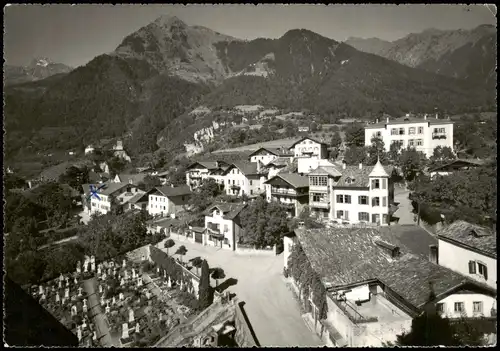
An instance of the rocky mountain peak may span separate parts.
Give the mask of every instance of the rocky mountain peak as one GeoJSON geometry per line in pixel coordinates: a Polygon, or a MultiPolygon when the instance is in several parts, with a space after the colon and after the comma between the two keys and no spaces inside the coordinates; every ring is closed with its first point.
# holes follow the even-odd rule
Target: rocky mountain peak
{"type": "Polygon", "coordinates": [[[162,15],[153,22],[153,24],[157,25],[157,26],[165,28],[176,27],[184,28],[188,27],[188,25],[177,17],[176,16],[166,15],[162,15]]]}

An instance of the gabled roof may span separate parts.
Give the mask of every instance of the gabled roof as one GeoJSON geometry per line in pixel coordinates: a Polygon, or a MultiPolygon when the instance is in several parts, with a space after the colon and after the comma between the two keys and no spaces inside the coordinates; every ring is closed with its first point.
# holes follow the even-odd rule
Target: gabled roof
{"type": "Polygon", "coordinates": [[[290,158],[288,157],[277,157],[277,158],[266,164],[264,167],[268,168],[272,166],[279,167],[284,167],[291,163],[290,158]]]}
{"type": "Polygon", "coordinates": [[[180,196],[187,195],[191,195],[192,193],[188,185],[183,185],[175,187],[169,186],[156,187],[156,190],[160,192],[163,196],[170,197],[180,196]]]}
{"type": "Polygon", "coordinates": [[[265,182],[266,184],[270,183],[273,179],[280,178],[292,186],[292,187],[297,188],[309,187],[309,180],[307,176],[302,176],[296,173],[280,173],[265,182]]]}
{"type": "Polygon", "coordinates": [[[471,160],[461,159],[457,159],[448,163],[432,168],[429,169],[428,172],[434,172],[438,171],[442,169],[449,168],[449,167],[453,168],[453,166],[458,167],[456,168],[470,166],[475,167],[480,166],[484,164],[484,162],[480,160],[471,160]]]}
{"type": "Polygon", "coordinates": [[[478,251],[490,257],[494,257],[496,259],[497,255],[496,248],[496,234],[493,230],[463,221],[459,220],[441,229],[437,233],[439,239],[443,239],[446,241],[451,241],[464,247],[474,251],[478,251]]]}
{"type": "Polygon", "coordinates": [[[147,201],[148,192],[142,192],[135,195],[126,202],[134,204],[140,202],[142,201],[140,200],[147,201]],[[146,199],[143,199],[144,198],[146,199]]]}
{"type": "Polygon", "coordinates": [[[223,218],[226,219],[232,220],[238,216],[239,214],[247,205],[243,203],[223,203],[217,202],[219,203],[214,203],[207,208],[203,213],[206,215],[210,215],[213,211],[216,208],[222,212],[224,216],[223,218]]]}
{"type": "Polygon", "coordinates": [[[316,143],[318,143],[322,145],[329,146],[326,143],[322,142],[310,137],[304,137],[293,143],[289,148],[289,149],[293,148],[295,145],[305,140],[310,140],[316,143]]]}
{"type": "Polygon", "coordinates": [[[83,190],[86,195],[90,194],[90,185],[94,186],[96,189],[104,185],[104,187],[103,187],[97,191],[97,194],[100,194],[108,196],[119,191],[128,186],[131,184],[119,182],[121,183],[107,182],[106,183],[98,184],[83,184],[82,187],[83,190]]]}
{"type": "Polygon", "coordinates": [[[210,170],[219,168],[218,167],[218,163],[215,161],[197,161],[188,166],[187,169],[190,169],[197,165],[199,165],[206,169],[210,170]]]}
{"type": "Polygon", "coordinates": [[[422,308],[426,303],[430,294],[430,282],[437,297],[466,283],[490,291],[494,290],[485,285],[476,282],[446,268],[435,264],[426,259],[420,254],[413,251],[406,242],[416,238],[400,236],[397,228],[392,228],[381,230],[375,227],[336,227],[324,229],[297,229],[295,233],[312,267],[319,275],[326,286],[336,290],[362,282],[377,280],[400,296],[409,304],[415,308],[422,308]],[[382,241],[399,247],[400,257],[390,258],[383,247],[376,243],[382,241]]]}
{"type": "Polygon", "coordinates": [[[377,162],[373,168],[369,175],[369,177],[389,177],[389,176],[384,168],[380,162],[380,160],[377,160],[377,162]]]}
{"type": "Polygon", "coordinates": [[[77,163],[66,161],[54,166],[52,166],[44,170],[40,173],[39,178],[42,179],[42,178],[46,180],[52,179],[56,181],[58,180],[60,176],[64,174],[67,170],[68,168],[73,167],[74,167],[79,169],[85,165],[84,162],[77,163]]]}
{"type": "MultiPolygon", "coordinates": [[[[346,166],[346,168],[337,168],[342,174],[339,180],[335,186],[338,187],[358,187],[356,188],[365,187],[369,187],[369,178],[375,166],[369,166],[363,165],[361,169],[359,169],[359,165],[357,166],[346,166]],[[351,179],[350,183],[346,182],[347,178],[351,179]]],[[[388,175],[392,174],[393,168],[392,166],[383,166],[384,170],[388,175]]]]}
{"type": "Polygon", "coordinates": [[[293,155],[287,149],[275,148],[264,147],[260,147],[260,148],[253,152],[248,156],[249,158],[255,154],[256,154],[259,152],[264,150],[270,153],[271,154],[278,156],[289,155],[293,155]]]}
{"type": "Polygon", "coordinates": [[[322,166],[318,167],[309,173],[308,176],[323,175],[329,175],[335,177],[339,177],[343,174],[342,173],[338,171],[336,167],[330,166],[322,166]]]}
{"type": "Polygon", "coordinates": [[[240,170],[245,176],[252,175],[264,174],[265,172],[264,170],[258,171],[257,163],[246,161],[240,161],[232,164],[224,171],[224,174],[227,174],[231,169],[236,168],[240,170]]]}
{"type": "Polygon", "coordinates": [[[279,170],[278,174],[287,173],[297,173],[298,169],[298,163],[297,159],[292,160],[294,161],[288,163],[285,167],[279,170]]]}
{"type": "Polygon", "coordinates": [[[143,182],[147,174],[143,173],[139,173],[141,174],[118,174],[118,176],[121,182],[128,183],[129,183],[131,180],[132,184],[137,185],[142,182],[143,182]]]}

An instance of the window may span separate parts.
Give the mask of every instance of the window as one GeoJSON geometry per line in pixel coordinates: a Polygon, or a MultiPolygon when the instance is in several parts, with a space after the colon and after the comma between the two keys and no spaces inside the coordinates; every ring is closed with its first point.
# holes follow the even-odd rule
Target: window
{"type": "Polygon", "coordinates": [[[405,129],[403,128],[399,128],[399,135],[405,135],[405,129]]]}
{"type": "Polygon", "coordinates": [[[343,195],[337,195],[337,203],[341,203],[345,202],[342,200],[344,200],[343,195]]]}
{"type": "Polygon", "coordinates": [[[388,224],[388,216],[387,214],[383,214],[382,217],[382,224],[388,224]]]}
{"type": "Polygon", "coordinates": [[[436,306],[436,311],[439,313],[444,313],[445,309],[444,308],[444,303],[437,303],[436,306]]]}
{"type": "Polygon", "coordinates": [[[464,303],[462,302],[455,302],[454,305],[454,311],[459,313],[464,312],[464,303]]]}
{"type": "Polygon", "coordinates": [[[424,132],[424,127],[418,127],[418,134],[423,134],[424,132]]]}
{"type": "Polygon", "coordinates": [[[250,186],[254,185],[253,184],[253,181],[252,180],[248,181],[250,182],[250,186]]]}
{"type": "Polygon", "coordinates": [[[367,205],[368,203],[368,197],[366,196],[359,196],[358,199],[358,203],[362,205],[367,205]]]}
{"type": "Polygon", "coordinates": [[[374,223],[378,224],[380,220],[380,215],[378,214],[372,214],[372,223],[374,223]]]}
{"type": "Polygon", "coordinates": [[[233,185],[235,185],[235,180],[233,178],[232,183],[233,181],[233,185]]]}
{"type": "Polygon", "coordinates": [[[387,197],[385,196],[383,197],[382,198],[382,205],[383,207],[387,207],[387,197]]]}
{"type": "Polygon", "coordinates": [[[413,139],[409,139],[408,142],[408,146],[411,147],[415,146],[415,140],[413,139]]]}
{"type": "Polygon", "coordinates": [[[338,218],[342,219],[344,214],[344,211],[340,210],[338,210],[337,213],[337,218],[338,218]]]}
{"type": "Polygon", "coordinates": [[[481,263],[477,262],[477,268],[478,274],[483,276],[487,281],[488,278],[487,273],[487,269],[486,265],[485,265],[481,263]]]}
{"type": "Polygon", "coordinates": [[[385,179],[382,179],[382,189],[387,189],[387,179],[383,178],[385,179]]]}
{"type": "Polygon", "coordinates": [[[358,216],[359,221],[369,221],[369,213],[365,212],[360,212],[359,211],[358,216]]]}
{"type": "Polygon", "coordinates": [[[349,204],[351,204],[351,196],[349,195],[344,195],[344,203],[349,204]]]}
{"type": "Polygon", "coordinates": [[[253,189],[250,189],[250,194],[253,195],[253,189]]]}
{"type": "Polygon", "coordinates": [[[380,206],[380,199],[379,197],[375,197],[373,198],[372,199],[372,207],[379,206],[380,206]]]}
{"type": "Polygon", "coordinates": [[[480,301],[477,301],[473,302],[473,312],[476,313],[482,313],[483,311],[483,303],[480,301]]]}
{"type": "Polygon", "coordinates": [[[417,147],[418,146],[422,146],[423,144],[423,139],[417,139],[416,142],[417,147]]]}
{"type": "Polygon", "coordinates": [[[323,201],[324,197],[324,194],[318,193],[312,193],[312,201],[315,202],[319,202],[323,201]]]}
{"type": "Polygon", "coordinates": [[[476,265],[475,261],[469,261],[469,273],[472,274],[476,274],[476,265]]]}
{"type": "Polygon", "coordinates": [[[373,137],[376,138],[380,138],[381,136],[381,132],[375,132],[374,134],[373,132],[373,137]]]}
{"type": "Polygon", "coordinates": [[[391,135],[398,135],[398,131],[397,128],[392,128],[391,131],[391,135]]]}
{"type": "Polygon", "coordinates": [[[415,133],[415,127],[409,127],[409,131],[408,134],[410,135],[414,135],[415,133]]]}
{"type": "Polygon", "coordinates": [[[311,176],[310,179],[310,185],[315,186],[323,186],[323,187],[328,185],[328,178],[325,176],[311,176]]]}
{"type": "Polygon", "coordinates": [[[344,211],[344,218],[345,220],[349,220],[349,212],[348,211],[344,211]]]}
{"type": "Polygon", "coordinates": [[[439,133],[444,134],[445,132],[445,128],[434,128],[434,133],[439,133]]]}
{"type": "Polygon", "coordinates": [[[373,179],[371,185],[372,183],[372,189],[378,189],[380,188],[380,184],[379,179],[373,179]]]}

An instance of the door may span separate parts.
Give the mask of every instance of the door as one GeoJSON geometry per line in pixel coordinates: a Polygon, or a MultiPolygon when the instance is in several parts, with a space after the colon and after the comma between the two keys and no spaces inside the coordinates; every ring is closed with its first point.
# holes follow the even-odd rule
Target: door
{"type": "Polygon", "coordinates": [[[204,234],[200,233],[195,232],[195,242],[198,243],[203,243],[203,235],[204,234]]]}

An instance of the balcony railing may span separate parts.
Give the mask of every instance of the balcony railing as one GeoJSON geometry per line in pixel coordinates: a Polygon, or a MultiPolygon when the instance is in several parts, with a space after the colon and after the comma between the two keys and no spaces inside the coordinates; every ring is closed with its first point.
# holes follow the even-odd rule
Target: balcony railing
{"type": "Polygon", "coordinates": [[[337,306],[344,312],[351,321],[357,324],[360,323],[367,323],[378,322],[378,317],[366,317],[362,315],[352,306],[351,306],[349,302],[341,300],[337,300],[337,298],[335,297],[332,299],[337,306]]]}
{"type": "Polygon", "coordinates": [[[280,195],[297,196],[301,196],[309,194],[307,193],[309,192],[303,191],[297,191],[294,189],[289,189],[275,188],[271,188],[271,194],[280,195]]]}
{"type": "Polygon", "coordinates": [[[240,185],[239,185],[234,184],[230,186],[230,189],[234,189],[232,190],[236,189],[240,189],[241,188],[240,185]]]}
{"type": "Polygon", "coordinates": [[[330,206],[330,202],[328,201],[310,201],[309,205],[311,206],[309,207],[322,208],[329,208],[330,206]]]}
{"type": "Polygon", "coordinates": [[[208,223],[207,226],[208,229],[215,232],[219,233],[220,231],[220,226],[212,223],[208,223]]]}
{"type": "Polygon", "coordinates": [[[432,133],[432,137],[433,141],[435,139],[447,139],[446,133],[432,133]]]}

